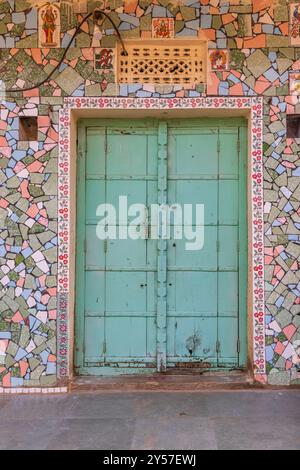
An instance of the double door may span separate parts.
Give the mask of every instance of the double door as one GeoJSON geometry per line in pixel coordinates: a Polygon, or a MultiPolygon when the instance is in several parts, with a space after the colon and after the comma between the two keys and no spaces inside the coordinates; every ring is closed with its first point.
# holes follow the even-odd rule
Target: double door
{"type": "Polygon", "coordinates": [[[247,136],[245,120],[188,119],[163,121],[147,120],[82,120],[78,127],[77,198],[77,234],[75,360],[76,371],[80,374],[101,375],[164,371],[169,368],[229,368],[243,366],[246,359],[246,305],[247,261],[246,174],[247,136]],[[155,216],[154,205],[167,208],[167,216],[163,221],[155,216]],[[107,238],[102,237],[104,224],[107,238]],[[196,213],[196,206],[203,207],[196,213]]]}

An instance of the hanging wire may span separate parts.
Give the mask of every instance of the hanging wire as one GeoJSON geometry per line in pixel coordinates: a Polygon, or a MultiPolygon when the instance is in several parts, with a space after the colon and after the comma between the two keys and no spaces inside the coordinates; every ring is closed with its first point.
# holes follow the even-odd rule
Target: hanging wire
{"type": "Polygon", "coordinates": [[[31,86],[26,88],[19,89],[13,88],[5,90],[6,93],[12,93],[28,91],[41,87],[44,83],[48,82],[53,75],[56,70],[60,67],[63,62],[68,51],[73,41],[80,30],[82,25],[92,16],[96,20],[101,19],[102,15],[106,17],[109,20],[117,34],[117,36],[121,44],[122,48],[122,55],[128,56],[128,54],[126,50],[125,45],[122,39],[119,31],[114,21],[103,11],[97,8],[92,12],[91,12],[84,17],[77,27],[66,48],[61,58],[57,64],[44,80],[43,80],[37,84],[31,86]]]}

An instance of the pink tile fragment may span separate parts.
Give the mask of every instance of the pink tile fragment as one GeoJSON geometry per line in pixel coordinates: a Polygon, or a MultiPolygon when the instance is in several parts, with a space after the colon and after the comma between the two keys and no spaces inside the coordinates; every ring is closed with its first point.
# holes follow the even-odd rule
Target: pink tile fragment
{"type": "Polygon", "coordinates": [[[27,213],[30,217],[35,218],[36,216],[39,212],[37,207],[36,204],[32,204],[27,211],[27,213]]]}
{"type": "Polygon", "coordinates": [[[283,327],[283,332],[287,338],[289,340],[290,340],[296,331],[297,329],[294,324],[289,324],[291,325],[287,325],[284,329],[283,327]]]}
{"type": "Polygon", "coordinates": [[[49,127],[51,123],[50,118],[49,116],[39,116],[38,119],[38,126],[41,127],[49,127]]]}
{"type": "Polygon", "coordinates": [[[13,315],[12,320],[12,322],[17,323],[19,323],[23,321],[23,318],[19,311],[18,311],[13,315]]]}
{"type": "Polygon", "coordinates": [[[285,365],[285,369],[287,370],[291,369],[291,368],[293,365],[292,361],[288,360],[287,360],[285,365]]]}
{"type": "Polygon", "coordinates": [[[8,201],[4,200],[6,199],[1,198],[0,201],[0,207],[5,208],[7,208],[9,204],[8,201]]]}
{"type": "Polygon", "coordinates": [[[21,193],[23,198],[30,199],[31,197],[28,191],[28,180],[23,180],[20,185],[21,193]]]}
{"type": "Polygon", "coordinates": [[[3,352],[1,353],[5,353],[9,341],[7,340],[0,340],[0,353],[3,352]]]}
{"type": "Polygon", "coordinates": [[[20,360],[22,361],[19,361],[20,371],[22,377],[24,377],[26,375],[28,368],[28,362],[24,360],[20,360]]]}
{"type": "Polygon", "coordinates": [[[57,311],[55,310],[50,310],[48,313],[49,320],[56,320],[57,316],[57,311]]]}
{"type": "Polygon", "coordinates": [[[3,387],[10,387],[11,385],[11,374],[9,371],[8,373],[4,375],[2,381],[3,387]]]}
{"type": "Polygon", "coordinates": [[[283,352],[285,349],[285,345],[279,341],[278,341],[275,347],[275,352],[281,356],[283,352]]]}
{"type": "Polygon", "coordinates": [[[41,169],[43,165],[43,163],[39,161],[36,161],[32,163],[28,166],[28,171],[32,173],[39,172],[40,168],[41,169]]]}

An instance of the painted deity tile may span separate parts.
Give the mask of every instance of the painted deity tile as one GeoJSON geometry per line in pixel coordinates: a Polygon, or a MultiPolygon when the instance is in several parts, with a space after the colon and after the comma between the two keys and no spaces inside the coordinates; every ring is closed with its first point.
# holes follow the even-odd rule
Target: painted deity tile
{"type": "Polygon", "coordinates": [[[229,53],[227,49],[214,49],[209,51],[208,56],[209,54],[209,61],[211,68],[212,71],[225,71],[228,69],[229,61],[229,53]]]}
{"type": "Polygon", "coordinates": [[[290,6],[290,32],[289,30],[290,36],[290,44],[294,46],[300,45],[300,4],[299,2],[297,3],[292,3],[290,6]]]}
{"type": "Polygon", "coordinates": [[[153,18],[152,21],[152,37],[155,38],[160,39],[173,38],[174,36],[174,19],[172,18],[153,18]]]}
{"type": "Polygon", "coordinates": [[[60,23],[60,9],[58,4],[52,3],[47,3],[39,8],[38,13],[38,31],[39,47],[55,48],[60,47],[60,32],[61,28],[60,23]]]}
{"type": "Polygon", "coordinates": [[[296,72],[295,73],[294,71],[289,74],[289,81],[290,95],[294,95],[299,96],[300,94],[300,71],[296,72]]]}
{"type": "Polygon", "coordinates": [[[115,56],[115,50],[111,48],[95,48],[94,51],[94,69],[98,71],[101,70],[112,71],[114,70],[115,56]]]}

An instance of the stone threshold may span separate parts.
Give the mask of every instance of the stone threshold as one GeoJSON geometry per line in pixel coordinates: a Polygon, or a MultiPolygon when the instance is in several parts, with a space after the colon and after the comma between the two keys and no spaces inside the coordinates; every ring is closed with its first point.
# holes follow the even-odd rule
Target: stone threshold
{"type": "Polygon", "coordinates": [[[73,377],[69,384],[69,391],[72,392],[124,392],[147,391],[168,391],[187,392],[211,390],[240,390],[252,388],[264,388],[259,384],[253,384],[253,378],[246,372],[208,372],[203,373],[180,370],[181,371],[163,374],[156,373],[149,375],[130,375],[98,377],[84,376],[79,376],[73,377]]]}
{"type": "Polygon", "coordinates": [[[60,386],[46,387],[0,387],[0,395],[56,394],[77,393],[103,393],[108,392],[112,393],[125,392],[188,392],[217,391],[282,390],[295,390],[300,388],[299,384],[276,385],[272,384],[262,384],[258,382],[254,382],[253,378],[249,372],[233,371],[224,371],[196,372],[189,370],[173,371],[163,374],[158,373],[138,375],[127,375],[99,377],[93,376],[75,376],[67,382],[65,380],[60,386]]]}

